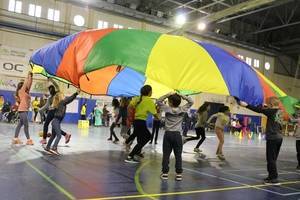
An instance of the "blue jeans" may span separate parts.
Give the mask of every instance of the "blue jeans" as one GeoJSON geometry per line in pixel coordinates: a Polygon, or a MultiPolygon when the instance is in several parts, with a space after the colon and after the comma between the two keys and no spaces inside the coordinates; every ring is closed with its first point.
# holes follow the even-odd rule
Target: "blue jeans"
{"type": "Polygon", "coordinates": [[[56,118],[55,117],[52,121],[52,134],[47,144],[46,148],[49,149],[50,149],[52,143],[54,139],[56,140],[55,141],[52,147],[52,149],[57,149],[58,144],[61,138],[62,133],[61,128],[61,120],[56,118]],[[54,138],[56,137],[56,139],[54,138]]]}

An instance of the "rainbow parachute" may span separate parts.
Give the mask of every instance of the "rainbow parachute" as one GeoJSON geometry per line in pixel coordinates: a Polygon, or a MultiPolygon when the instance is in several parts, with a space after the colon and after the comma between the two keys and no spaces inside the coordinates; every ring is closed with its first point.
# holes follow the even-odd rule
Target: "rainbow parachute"
{"type": "Polygon", "coordinates": [[[65,37],[38,50],[32,55],[30,62],[35,73],[40,73],[49,77],[53,77],[78,87],[85,92],[94,95],[125,96],[138,96],[140,88],[145,84],[150,84],[153,88],[154,98],[174,90],[186,94],[194,94],[202,92],[233,96],[253,105],[262,104],[268,96],[277,96],[284,99],[286,110],[291,113],[291,104],[294,100],[289,97],[275,85],[260,73],[244,62],[228,52],[212,44],[192,40],[184,37],[137,30],[101,29],[103,30],[87,30],[65,37]]]}

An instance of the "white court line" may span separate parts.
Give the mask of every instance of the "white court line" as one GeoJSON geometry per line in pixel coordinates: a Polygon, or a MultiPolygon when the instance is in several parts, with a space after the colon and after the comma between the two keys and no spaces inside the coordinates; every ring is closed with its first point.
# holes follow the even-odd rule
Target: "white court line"
{"type": "Polygon", "coordinates": [[[229,179],[218,176],[213,175],[206,173],[195,170],[190,169],[186,168],[183,169],[189,171],[196,173],[210,177],[216,178],[230,182],[241,185],[245,186],[249,186],[251,188],[255,188],[255,189],[271,193],[276,194],[282,196],[284,195],[281,193],[280,193],[273,191],[257,187],[253,186],[252,186],[248,184],[243,183],[229,179]]]}
{"type": "MultiPolygon", "coordinates": [[[[287,172],[282,172],[280,173],[279,171],[278,175],[292,174],[299,174],[296,172],[291,172],[285,171],[287,172]]],[[[260,176],[265,176],[269,175],[265,173],[263,174],[257,174],[260,176]]]]}
{"type": "Polygon", "coordinates": [[[283,196],[289,196],[296,195],[300,194],[300,192],[293,192],[295,193],[291,193],[283,194],[283,196]]]}
{"type": "MultiPolygon", "coordinates": [[[[228,175],[236,176],[237,177],[246,179],[255,181],[260,182],[262,181],[260,180],[255,178],[247,177],[240,175],[232,173],[226,172],[221,172],[228,175]]],[[[280,185],[280,187],[288,189],[295,191],[300,192],[299,190],[291,187],[280,185]]],[[[286,180],[284,181],[288,181],[290,180],[286,180]]],[[[287,193],[285,194],[289,194],[291,193],[287,193]]]]}

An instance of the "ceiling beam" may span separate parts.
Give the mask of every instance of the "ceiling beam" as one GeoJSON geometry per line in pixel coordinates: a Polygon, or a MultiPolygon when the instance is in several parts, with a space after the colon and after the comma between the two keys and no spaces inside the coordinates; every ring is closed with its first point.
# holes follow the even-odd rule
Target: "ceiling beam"
{"type": "MultiPolygon", "coordinates": [[[[183,6],[187,8],[188,8],[194,11],[200,12],[200,13],[208,15],[209,13],[203,10],[195,8],[191,6],[187,5],[183,6]]],[[[174,0],[168,0],[168,1],[178,5],[181,6],[185,5],[184,4],[176,1],[174,0]]]]}
{"type": "Polygon", "coordinates": [[[288,27],[291,26],[297,25],[300,24],[300,21],[296,21],[296,22],[289,23],[282,25],[277,26],[264,29],[250,33],[251,34],[259,34],[261,33],[275,30],[288,27]]]}
{"type": "Polygon", "coordinates": [[[234,19],[235,19],[249,15],[269,9],[280,6],[282,5],[290,2],[294,0],[286,0],[284,1],[279,1],[279,2],[274,4],[270,6],[265,7],[253,10],[245,13],[230,17],[223,19],[217,22],[218,23],[222,23],[233,20],[234,19]]]}

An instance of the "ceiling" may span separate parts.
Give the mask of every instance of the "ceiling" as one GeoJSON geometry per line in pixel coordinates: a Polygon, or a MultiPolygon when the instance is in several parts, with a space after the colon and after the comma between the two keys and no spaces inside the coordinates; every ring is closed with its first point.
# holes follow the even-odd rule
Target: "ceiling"
{"type": "MultiPolygon", "coordinates": [[[[200,34],[217,38],[226,38],[228,41],[245,44],[259,48],[277,52],[288,55],[295,58],[300,54],[300,0],[105,0],[82,0],[81,3],[86,2],[91,6],[103,9],[109,5],[115,6],[111,10],[134,17],[155,23],[169,26],[174,24],[174,18],[179,14],[183,14],[187,16],[187,22],[181,30],[200,34]],[[196,27],[199,21],[203,21],[207,23],[207,29],[201,33],[196,27]],[[121,8],[125,12],[120,12],[121,8]]],[[[174,30],[178,29],[173,26],[174,30]]],[[[79,2],[80,0],[73,0],[79,2]]]]}

